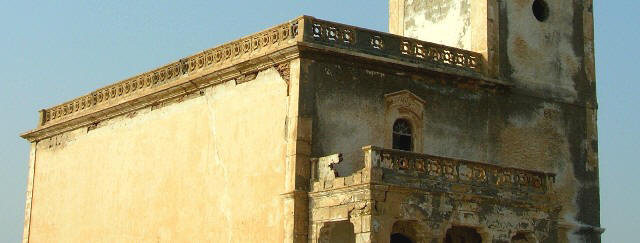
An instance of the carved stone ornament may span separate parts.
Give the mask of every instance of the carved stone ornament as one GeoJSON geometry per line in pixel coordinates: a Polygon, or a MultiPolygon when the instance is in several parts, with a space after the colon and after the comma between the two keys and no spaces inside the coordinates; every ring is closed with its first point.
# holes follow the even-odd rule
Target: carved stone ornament
{"type": "Polygon", "coordinates": [[[413,152],[422,152],[422,140],[423,114],[425,101],[416,95],[407,90],[404,90],[384,95],[385,109],[385,148],[392,148],[392,130],[394,122],[398,119],[404,119],[410,122],[413,133],[413,152]]]}
{"type": "Polygon", "coordinates": [[[284,62],[286,63],[282,63],[275,66],[275,68],[283,79],[284,79],[287,84],[289,84],[290,80],[290,63],[288,62],[284,62]]]}

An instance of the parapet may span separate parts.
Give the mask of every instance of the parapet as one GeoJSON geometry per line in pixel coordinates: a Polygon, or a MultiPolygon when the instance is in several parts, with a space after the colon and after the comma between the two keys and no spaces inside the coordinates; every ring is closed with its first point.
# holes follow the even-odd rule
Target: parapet
{"type": "Polygon", "coordinates": [[[156,102],[174,97],[206,87],[234,79],[241,80],[246,76],[271,67],[275,67],[289,60],[299,57],[299,52],[329,52],[436,72],[453,74],[481,81],[493,85],[509,85],[504,82],[484,76],[484,62],[481,54],[474,52],[396,35],[318,19],[308,16],[303,16],[277,26],[195,54],[152,70],[115,83],[59,105],[41,110],[37,128],[21,135],[25,139],[35,141],[116,116],[151,105],[156,102]]]}

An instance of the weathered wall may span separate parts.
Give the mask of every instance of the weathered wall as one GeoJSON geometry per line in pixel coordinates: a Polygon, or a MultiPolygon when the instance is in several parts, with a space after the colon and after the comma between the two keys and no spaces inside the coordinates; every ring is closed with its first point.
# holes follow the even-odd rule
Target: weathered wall
{"type": "MultiPolygon", "coordinates": [[[[557,186],[558,204],[563,206],[559,212],[562,228],[566,229],[561,238],[566,238],[573,242],[599,242],[599,197],[597,147],[595,75],[593,35],[593,8],[591,0],[566,1],[545,1],[547,18],[536,18],[532,7],[534,0],[516,0],[512,1],[487,1],[498,3],[497,7],[487,4],[487,36],[497,36],[494,41],[498,42],[496,59],[489,59],[490,69],[499,70],[496,76],[514,85],[509,92],[499,96],[487,96],[487,142],[474,145],[487,148],[486,158],[490,161],[519,167],[546,170],[559,174],[557,186]]],[[[400,15],[405,19],[424,19],[428,10],[414,11],[409,6],[427,7],[432,4],[455,5],[454,1],[390,0],[395,3],[397,14],[390,14],[392,21],[396,21],[400,15]],[[403,11],[397,9],[402,1],[406,5],[403,11]]],[[[454,23],[443,19],[435,25],[452,25],[453,32],[466,27],[465,23],[454,23]]],[[[414,23],[404,21],[404,26],[391,26],[408,31],[414,23]]],[[[421,27],[424,36],[434,32],[429,28],[421,27]]],[[[475,119],[474,112],[469,115],[459,114],[481,122],[485,119],[475,119]]],[[[441,13],[435,13],[426,18],[436,18],[441,13]]],[[[480,11],[471,13],[473,23],[474,17],[480,11]]],[[[462,146],[467,142],[455,141],[462,146]]],[[[493,38],[488,38],[488,47],[493,38]]],[[[479,35],[472,32],[472,38],[479,35]]],[[[425,134],[425,146],[428,141],[425,134]]],[[[471,31],[479,30],[474,27],[471,31]]]]}
{"type": "MultiPolygon", "coordinates": [[[[563,171],[558,174],[558,199],[563,208],[560,212],[563,224],[570,225],[565,235],[572,242],[599,242],[599,229],[591,228],[600,226],[596,118],[597,100],[596,102],[593,38],[593,8],[591,0],[568,1],[545,1],[548,8],[548,19],[541,21],[534,17],[531,0],[500,1],[500,68],[503,78],[514,82],[513,93],[537,98],[543,102],[528,109],[522,109],[510,116],[507,125],[512,124],[511,128],[505,126],[500,135],[504,145],[504,151],[510,151],[511,155],[504,153],[500,157],[507,159],[517,155],[517,151],[508,147],[518,143],[544,143],[546,147],[537,152],[537,157],[542,158],[563,171]],[[520,135],[534,133],[543,134],[525,139],[520,135]],[[553,156],[559,152],[562,156],[553,156]],[[562,161],[558,158],[569,158],[562,161]]],[[[519,102],[512,104],[512,110],[523,105],[524,98],[518,98],[519,102]]]]}
{"type": "Polygon", "coordinates": [[[548,8],[548,18],[543,21],[537,20],[532,12],[532,0],[519,0],[515,1],[501,1],[500,12],[501,59],[501,68],[504,77],[514,81],[517,88],[531,92],[537,96],[581,104],[595,104],[595,79],[593,67],[593,40],[592,6],[591,1],[546,1],[548,8]]]}
{"type": "Polygon", "coordinates": [[[465,226],[474,228],[482,237],[484,242],[509,242],[510,238],[518,232],[535,232],[536,238],[546,240],[541,242],[557,242],[557,238],[553,235],[549,235],[548,231],[553,227],[548,219],[549,215],[539,208],[534,208],[524,204],[505,200],[495,200],[478,198],[470,199],[458,194],[437,193],[429,192],[411,192],[394,188],[389,188],[376,193],[386,196],[376,200],[376,210],[385,213],[381,216],[374,216],[374,220],[380,225],[379,234],[382,243],[388,243],[386,235],[391,235],[393,225],[398,221],[410,222],[427,242],[437,242],[445,237],[447,230],[454,226],[465,226]]]}
{"type": "MultiPolygon", "coordinates": [[[[316,61],[306,60],[303,65],[309,73],[303,73],[315,86],[315,107],[312,154],[317,157],[337,153],[344,153],[344,161],[336,167],[340,175],[345,176],[363,167],[360,147],[367,145],[384,146],[384,95],[406,89],[424,100],[423,139],[422,153],[554,173],[558,176],[551,192],[559,223],[569,228],[567,232],[574,233],[581,229],[577,225],[598,225],[599,210],[596,195],[591,191],[585,191],[583,183],[590,183],[589,188],[597,188],[595,174],[588,172],[586,147],[588,114],[584,107],[527,95],[517,94],[509,90],[503,91],[488,90],[469,85],[454,77],[392,69],[385,66],[379,66],[348,61],[316,61]],[[592,198],[594,202],[586,203],[585,198],[592,198]]],[[[578,241],[582,236],[594,241],[597,234],[585,233],[581,236],[559,232],[559,238],[569,238],[578,241]]],[[[553,236],[542,242],[556,242],[557,238],[553,236]]],[[[317,60],[327,60],[323,57],[317,60]]]]}
{"type": "Polygon", "coordinates": [[[485,56],[489,75],[513,81],[517,88],[537,96],[574,103],[595,105],[595,82],[593,34],[592,0],[566,1],[542,1],[546,7],[547,19],[537,20],[532,9],[533,0],[498,1],[491,0],[467,1],[437,0],[433,1],[417,0],[390,0],[390,31],[396,34],[479,52],[485,56]]]}
{"type": "Polygon", "coordinates": [[[446,0],[435,0],[429,1],[415,0],[406,0],[404,6],[403,29],[403,35],[414,38],[427,41],[460,48],[470,50],[472,46],[471,23],[471,0],[456,1],[446,0]]]}
{"type": "Polygon", "coordinates": [[[31,225],[30,242],[283,242],[283,207],[280,195],[284,191],[285,125],[287,110],[287,85],[273,68],[258,74],[255,80],[236,85],[233,80],[204,90],[202,95],[196,94],[174,103],[146,109],[101,123],[89,131],[83,128],[37,143],[31,225]]]}
{"type": "Polygon", "coordinates": [[[366,145],[384,147],[384,95],[406,89],[416,94],[426,101],[423,124],[423,153],[483,161],[488,161],[488,135],[489,97],[479,91],[472,91],[436,84],[447,80],[442,78],[423,76],[400,76],[389,74],[395,70],[368,70],[357,66],[345,64],[332,64],[316,61],[308,61],[309,77],[315,85],[316,113],[314,118],[313,155],[322,156],[338,153],[344,153],[344,162],[338,165],[339,175],[346,175],[362,167],[360,156],[362,156],[361,148],[366,145]]]}

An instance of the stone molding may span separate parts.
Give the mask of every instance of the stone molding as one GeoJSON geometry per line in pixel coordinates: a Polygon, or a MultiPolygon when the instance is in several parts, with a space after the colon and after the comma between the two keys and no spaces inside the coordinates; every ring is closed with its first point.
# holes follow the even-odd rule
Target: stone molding
{"type": "Polygon", "coordinates": [[[253,76],[260,71],[274,66],[289,86],[290,73],[287,62],[298,57],[302,51],[334,52],[369,59],[380,62],[398,64],[448,74],[454,74],[484,83],[502,86],[509,84],[486,77],[482,73],[483,65],[482,56],[478,53],[381,32],[317,19],[307,16],[303,16],[266,30],[193,55],[153,70],[113,84],[59,105],[41,110],[37,128],[20,135],[30,141],[37,141],[64,132],[130,112],[164,100],[229,80],[234,79],[239,83],[251,81],[253,76]]]}

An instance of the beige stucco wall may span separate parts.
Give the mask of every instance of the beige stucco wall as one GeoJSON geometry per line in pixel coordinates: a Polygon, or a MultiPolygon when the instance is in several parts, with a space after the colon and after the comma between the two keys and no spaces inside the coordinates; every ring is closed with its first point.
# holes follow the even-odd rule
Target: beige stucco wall
{"type": "Polygon", "coordinates": [[[202,96],[197,95],[169,105],[146,109],[98,124],[97,128],[88,131],[83,128],[37,143],[31,225],[30,242],[283,242],[283,208],[280,194],[284,192],[285,122],[287,111],[287,85],[274,68],[261,72],[255,80],[236,85],[234,80],[206,89],[202,96]]]}

